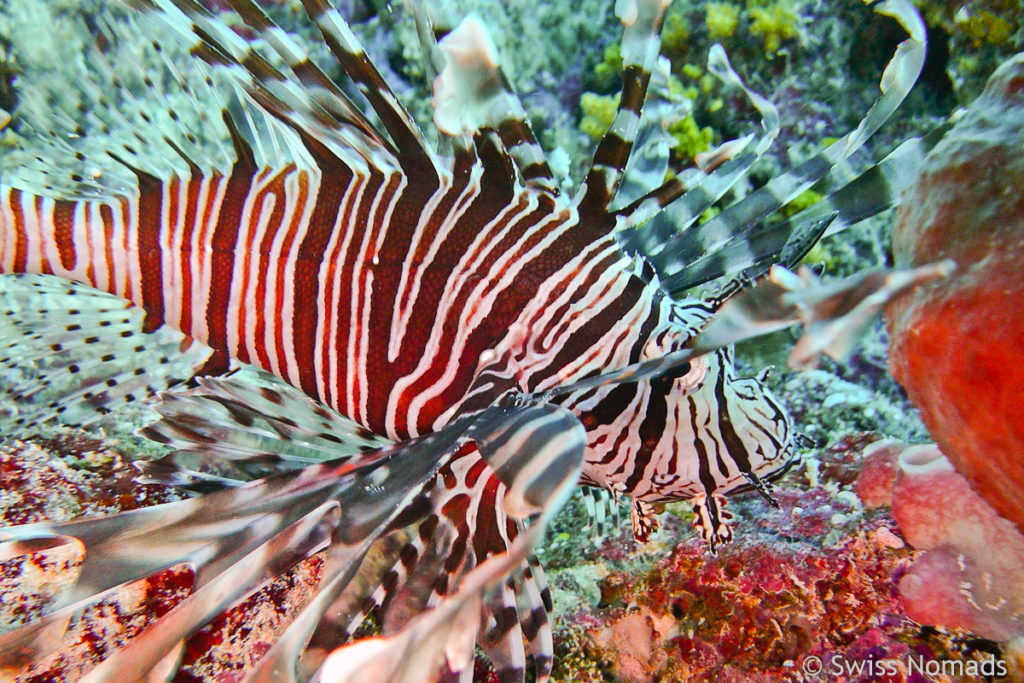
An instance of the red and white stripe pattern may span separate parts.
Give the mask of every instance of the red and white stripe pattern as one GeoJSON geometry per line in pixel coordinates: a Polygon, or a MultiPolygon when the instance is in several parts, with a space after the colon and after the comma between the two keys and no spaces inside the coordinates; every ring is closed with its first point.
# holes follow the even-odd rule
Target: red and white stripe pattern
{"type": "Polygon", "coordinates": [[[4,272],[54,273],[126,297],[144,309],[151,329],[163,323],[242,361],[263,367],[376,432],[400,439],[439,427],[438,417],[463,399],[477,373],[480,356],[512,353],[519,371],[511,387],[524,388],[564,381],[631,360],[638,342],[635,332],[657,317],[655,289],[633,275],[634,267],[609,238],[581,233],[573,212],[543,192],[523,188],[494,190],[479,165],[468,177],[424,188],[402,174],[330,174],[292,166],[247,172],[240,166],[229,176],[215,174],[156,183],[143,177],[137,198],[73,202],[31,196],[17,190],[3,189],[1,262],[4,272]],[[558,352],[565,349],[578,358],[563,362],[558,352]],[[612,323],[607,330],[595,328],[600,319],[612,323]]]}
{"type": "Polygon", "coordinates": [[[132,227],[137,224],[138,202],[118,200],[107,203],[86,203],[58,200],[34,195],[15,189],[0,187],[0,272],[51,274],[87,284],[136,302],[141,302],[142,280],[138,256],[138,232],[132,227]]]}

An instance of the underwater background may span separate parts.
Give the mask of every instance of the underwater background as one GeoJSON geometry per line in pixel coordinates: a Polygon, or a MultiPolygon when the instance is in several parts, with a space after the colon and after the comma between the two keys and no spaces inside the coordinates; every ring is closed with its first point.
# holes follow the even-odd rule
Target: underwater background
{"type": "MultiPolygon", "coordinates": [[[[821,241],[804,261],[824,277],[842,277],[866,267],[925,263],[953,255],[962,266],[943,290],[903,297],[862,337],[846,362],[823,359],[818,368],[797,372],[785,367],[796,334],[786,331],[739,346],[736,359],[744,375],[774,366],[768,381],[813,445],[775,486],[778,510],[752,492],[730,497],[737,537],[712,557],[691,527],[688,504],[668,504],[652,541],[638,545],[631,535],[628,510],[591,513],[580,495],[553,522],[539,551],[554,597],[556,681],[935,681],[1024,680],[1024,413],[1024,275],[1024,58],[1024,7],[1016,0],[915,2],[928,27],[928,56],[921,78],[893,119],[850,159],[840,175],[851,179],[911,137],[924,135],[964,109],[901,206],[821,241]]],[[[749,87],[771,99],[782,115],[782,133],[732,195],[754,190],[854,127],[877,94],[879,76],[903,34],[896,22],[852,1],[748,0],[717,2],[674,0],[664,24],[662,52],[671,62],[671,77],[652,87],[647,109],[662,117],[663,133],[650,147],[674,172],[691,165],[694,157],[757,126],[757,113],[741,95],[724,89],[705,67],[709,46],[719,42],[749,87]]],[[[568,2],[459,0],[458,13],[476,12],[491,29],[506,71],[565,187],[578,183],[615,112],[621,28],[609,0],[568,2]]],[[[96,21],[129,13],[110,1],[0,0],[0,179],[7,183],[31,164],[35,140],[54,125],[54,113],[74,112],[95,145],[131,134],[88,116],[108,78],[87,57],[98,36],[96,21]]],[[[156,415],[140,404],[87,430],[51,423],[30,435],[4,435],[0,447],[0,516],[3,526],[131,509],[183,497],[171,488],[135,484],[130,460],[161,456],[160,447],[132,434],[156,415]]],[[[266,650],[315,585],[319,565],[315,558],[301,564],[190,639],[176,681],[230,681],[266,650]]],[[[0,673],[21,681],[71,680],[182,597],[186,583],[170,572],[120,591],[76,622],[80,642],[35,671],[0,673]]],[[[396,3],[344,0],[336,3],[410,111],[425,125],[432,114],[413,24],[396,3]]],[[[57,590],[64,567],[59,557],[40,567],[18,557],[0,564],[0,630],[30,619],[28,599],[4,598],[32,587],[33,601],[57,590]]],[[[276,21],[326,55],[295,0],[261,3],[276,21]]],[[[127,74],[146,67],[142,50],[123,43],[109,47],[107,63],[127,74]]],[[[817,186],[786,210],[794,212],[818,200],[829,188],[817,186]]],[[[141,85],[135,96],[162,112],[167,103],[141,85]]],[[[227,23],[246,27],[216,0],[206,1],[227,23]]],[[[205,125],[199,120],[184,123],[202,140],[205,125]]],[[[477,679],[494,676],[479,657],[477,679]]],[[[168,44],[169,59],[189,62],[168,44]]]]}

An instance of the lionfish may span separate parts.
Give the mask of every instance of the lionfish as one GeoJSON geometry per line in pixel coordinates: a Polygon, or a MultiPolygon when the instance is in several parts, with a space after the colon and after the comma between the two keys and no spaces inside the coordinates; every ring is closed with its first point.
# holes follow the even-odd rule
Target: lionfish
{"type": "Polygon", "coordinates": [[[813,338],[810,355],[844,340],[823,322],[862,317],[867,294],[906,286],[876,273],[829,291],[784,271],[762,278],[772,264],[794,265],[820,237],[890,206],[929,140],[909,141],[867,173],[785,222],[764,220],[845,160],[890,116],[913,84],[924,60],[924,28],[908,1],[888,0],[877,9],[896,18],[910,33],[886,69],[881,95],[856,130],[704,223],[697,222],[765,152],[780,128],[775,106],[743,85],[720,49],[712,50],[712,71],[743,90],[763,118],[761,131],[723,145],[700,172],[659,180],[624,200],[620,195],[656,61],[666,0],[618,0],[623,66],[621,103],[578,192],[564,194],[505,76],[484,23],[471,15],[441,38],[422,2],[409,0],[433,85],[437,144],[430,144],[339,13],[324,0],[302,1],[346,81],[334,80],[251,0],[228,0],[250,32],[233,32],[194,0],[142,0],[140,15],[159,21],[231,91],[219,113],[231,145],[227,166],[207,155],[190,130],[159,133],[172,162],[161,167],[140,152],[145,136],[106,151],[128,183],[74,173],[78,196],[38,184],[0,188],[0,271],[50,275],[94,288],[35,280],[7,328],[6,367],[42,360],[66,371],[71,389],[54,399],[32,375],[14,380],[6,391],[20,402],[23,428],[57,416],[72,423],[163,389],[159,421],[143,431],[153,439],[232,467],[218,471],[188,469],[172,457],[139,464],[147,478],[207,490],[199,497],[98,518],[8,528],[1,532],[0,556],[7,558],[72,543],[84,553],[76,581],[41,617],[0,636],[0,660],[8,666],[29,664],[56,649],[68,617],[123,584],[184,564],[195,569],[192,594],[86,674],[88,680],[131,680],[175,670],[184,640],[226,609],[305,557],[324,552],[323,576],[314,596],[248,676],[254,680],[376,680],[471,679],[474,642],[479,642],[502,680],[523,680],[530,656],[540,682],[550,675],[553,654],[550,594],[531,548],[576,481],[630,498],[635,536],[645,540],[655,526],[654,503],[686,499],[710,548],[732,538],[724,495],[751,486],[770,498],[769,481],[792,461],[796,439],[789,416],[762,380],[738,377],[729,343],[799,318],[829,339],[813,338]],[[384,626],[382,638],[348,641],[370,613],[384,626]],[[126,350],[151,355],[155,347],[166,357],[145,369],[126,364],[126,350]],[[709,299],[687,295],[695,286],[714,281],[731,283],[709,299]],[[371,549],[386,562],[364,563],[371,549]]]}

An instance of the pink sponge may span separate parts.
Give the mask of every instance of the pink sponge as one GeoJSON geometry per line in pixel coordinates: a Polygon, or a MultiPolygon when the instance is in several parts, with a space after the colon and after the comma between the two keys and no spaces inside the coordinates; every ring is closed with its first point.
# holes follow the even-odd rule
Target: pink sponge
{"type": "Polygon", "coordinates": [[[869,445],[863,450],[862,467],[854,485],[855,492],[866,508],[874,508],[882,506],[891,506],[894,483],[898,473],[897,459],[900,453],[907,448],[907,443],[891,440],[880,440],[869,445]]]}
{"type": "Polygon", "coordinates": [[[1024,583],[1020,580],[1024,567],[1024,537],[1012,523],[1000,517],[988,503],[973,491],[964,477],[957,473],[935,445],[907,447],[898,458],[899,469],[893,494],[892,513],[908,542],[917,549],[930,551],[917,559],[900,582],[899,587],[907,613],[920,623],[960,629],[998,641],[1007,641],[1024,634],[1024,583]]]}

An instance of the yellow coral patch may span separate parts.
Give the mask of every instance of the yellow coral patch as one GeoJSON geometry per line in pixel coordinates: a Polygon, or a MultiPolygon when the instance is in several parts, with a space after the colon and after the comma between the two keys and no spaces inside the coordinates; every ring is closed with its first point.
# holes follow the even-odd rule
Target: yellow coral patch
{"type": "Polygon", "coordinates": [[[765,51],[770,54],[776,52],[781,46],[782,42],[796,37],[798,31],[796,11],[789,2],[781,1],[762,6],[750,7],[749,14],[751,19],[750,32],[754,35],[763,36],[765,51]]]}
{"type": "Polygon", "coordinates": [[[709,2],[706,6],[706,23],[710,38],[714,40],[720,40],[731,38],[735,33],[739,22],[740,8],[733,4],[722,2],[709,2]]]}
{"type": "Polygon", "coordinates": [[[610,86],[621,74],[623,69],[623,65],[619,43],[612,43],[605,48],[602,61],[595,66],[594,71],[595,76],[599,84],[603,87],[610,86]]]}
{"type": "Polygon", "coordinates": [[[677,13],[670,13],[666,16],[662,32],[662,43],[666,52],[673,53],[683,54],[689,46],[689,27],[684,17],[677,13]]]}
{"type": "Polygon", "coordinates": [[[697,154],[710,149],[714,131],[709,127],[700,128],[691,114],[669,126],[667,132],[675,138],[677,145],[673,150],[674,156],[691,162],[697,154]]]}
{"type": "Polygon", "coordinates": [[[585,92],[581,97],[580,104],[583,114],[579,126],[580,130],[595,140],[599,140],[609,128],[614,118],[619,102],[619,95],[611,96],[604,96],[589,92],[585,92]]]}
{"type": "Polygon", "coordinates": [[[694,64],[687,63],[682,66],[681,70],[683,74],[692,79],[698,79],[704,72],[703,68],[694,64]]]}
{"type": "Polygon", "coordinates": [[[995,45],[1000,45],[1006,42],[1015,32],[1015,27],[1004,18],[984,9],[972,12],[962,7],[954,17],[954,21],[973,42],[977,47],[986,42],[995,45]]]}

